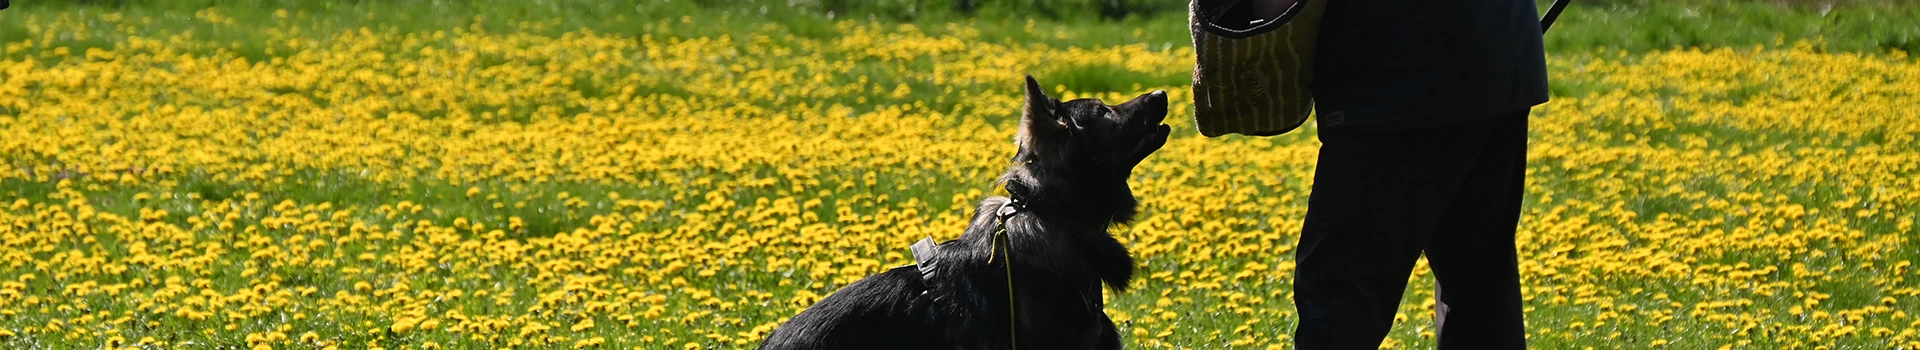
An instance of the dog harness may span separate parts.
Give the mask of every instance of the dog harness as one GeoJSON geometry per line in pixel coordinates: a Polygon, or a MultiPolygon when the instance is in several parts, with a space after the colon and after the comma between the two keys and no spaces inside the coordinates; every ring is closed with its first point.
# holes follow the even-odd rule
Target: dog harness
{"type": "MultiPolygon", "coordinates": [[[[1005,271],[1009,310],[1009,349],[1017,349],[1017,314],[1015,306],[1015,296],[1013,287],[1010,239],[1007,233],[1007,219],[1024,209],[1025,203],[1016,197],[1010,197],[1008,202],[1000,207],[996,212],[996,226],[992,239],[992,251],[989,260],[989,265],[998,260],[1005,267],[1005,271]]],[[[930,282],[934,280],[933,276],[936,272],[937,261],[933,252],[937,245],[930,236],[911,245],[910,249],[916,259],[916,266],[923,279],[930,282]]]]}

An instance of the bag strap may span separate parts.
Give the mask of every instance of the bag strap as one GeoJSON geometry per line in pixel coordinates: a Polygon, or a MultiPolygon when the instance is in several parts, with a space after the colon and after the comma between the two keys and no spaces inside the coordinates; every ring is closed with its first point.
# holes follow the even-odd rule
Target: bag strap
{"type": "Polygon", "coordinates": [[[1541,20],[1541,29],[1543,33],[1547,31],[1559,16],[1571,0],[1554,0],[1547,12],[1541,20]]]}

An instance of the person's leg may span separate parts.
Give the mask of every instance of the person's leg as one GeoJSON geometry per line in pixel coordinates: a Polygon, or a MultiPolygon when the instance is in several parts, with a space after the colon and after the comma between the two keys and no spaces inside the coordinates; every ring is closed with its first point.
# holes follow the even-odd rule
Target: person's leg
{"type": "Polygon", "coordinates": [[[1294,280],[1294,301],[1300,317],[1294,333],[1296,347],[1300,349],[1371,349],[1377,347],[1390,328],[1404,290],[1407,277],[1419,252],[1405,249],[1407,245],[1376,245],[1350,232],[1338,232],[1327,225],[1319,213],[1308,213],[1297,254],[1298,272],[1294,280]],[[1375,249],[1352,249],[1370,246],[1375,249]]]}
{"type": "Polygon", "coordinates": [[[1440,349],[1522,349],[1526,347],[1521,297],[1514,238],[1521,207],[1525,173],[1527,130],[1527,112],[1500,117],[1488,144],[1465,178],[1433,233],[1427,247],[1426,255],[1438,281],[1436,288],[1436,320],[1440,349]]]}
{"type": "Polygon", "coordinates": [[[1295,344],[1302,349],[1375,349],[1391,327],[1409,274],[1439,219],[1486,141],[1489,130],[1483,122],[1460,125],[1420,130],[1389,132],[1361,132],[1349,130],[1321,130],[1322,147],[1309,200],[1309,208],[1296,253],[1297,270],[1294,281],[1294,298],[1300,317],[1295,332],[1295,344]]]}

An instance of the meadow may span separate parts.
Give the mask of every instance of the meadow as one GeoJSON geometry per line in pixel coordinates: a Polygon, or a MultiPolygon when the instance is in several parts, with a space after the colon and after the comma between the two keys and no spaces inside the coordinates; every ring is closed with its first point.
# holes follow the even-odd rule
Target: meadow
{"type": "MultiPolygon", "coordinates": [[[[344,8],[197,7],[191,10],[81,6],[55,11],[22,11],[20,2],[0,16],[0,264],[0,347],[20,349],[121,348],[386,349],[549,348],[748,349],[782,320],[857,278],[912,262],[906,245],[923,237],[953,239],[1011,157],[1021,74],[1033,74],[1058,97],[1120,100],[1154,88],[1171,92],[1173,140],[1138,168],[1132,184],[1143,205],[1139,222],[1112,230],[1141,263],[1131,292],[1108,295],[1109,310],[1131,348],[1284,349],[1294,320],[1289,295],[1293,253],[1318,148],[1313,127],[1278,137],[1202,139],[1190,124],[1191,48],[1154,31],[1047,22],[832,20],[764,23],[659,13],[604,14],[605,26],[583,26],[577,18],[478,13],[428,18],[363,2],[344,8]]],[[[1920,201],[1920,65],[1904,51],[1846,38],[1768,34],[1760,42],[1730,41],[1698,48],[1561,43],[1550,56],[1555,98],[1533,111],[1526,203],[1518,236],[1531,344],[1537,348],[1828,349],[1920,349],[1920,242],[1914,241],[1920,201]]],[[[1383,348],[1432,348],[1433,277],[1422,268],[1412,275],[1399,322],[1383,348]]]]}

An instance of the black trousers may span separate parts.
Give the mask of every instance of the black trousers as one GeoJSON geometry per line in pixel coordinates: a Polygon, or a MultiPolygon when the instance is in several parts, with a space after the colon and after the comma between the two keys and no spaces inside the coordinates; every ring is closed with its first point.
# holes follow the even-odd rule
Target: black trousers
{"type": "Polygon", "coordinates": [[[1525,173],[1527,110],[1482,120],[1427,129],[1375,132],[1340,129],[1320,131],[1322,145],[1296,258],[1295,301],[1300,317],[1294,336],[1298,349],[1376,349],[1390,329],[1412,269],[1423,252],[1438,280],[1436,320],[1440,349],[1521,349],[1526,347],[1515,243],[1525,173]]]}

